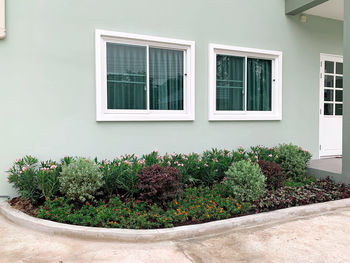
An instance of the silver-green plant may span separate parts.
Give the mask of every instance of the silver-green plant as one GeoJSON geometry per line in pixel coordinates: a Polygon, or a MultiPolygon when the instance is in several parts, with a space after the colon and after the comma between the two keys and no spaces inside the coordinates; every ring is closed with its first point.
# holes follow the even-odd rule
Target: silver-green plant
{"type": "Polygon", "coordinates": [[[68,198],[74,201],[83,202],[90,200],[94,200],[97,192],[103,185],[103,176],[96,163],[88,159],[81,158],[77,158],[68,164],[63,164],[62,169],[61,176],[59,177],[60,185],[60,189],[63,194],[68,198]]]}
{"type": "Polygon", "coordinates": [[[266,190],[265,180],[266,180],[265,176],[262,174],[258,164],[246,160],[242,160],[232,164],[232,166],[225,173],[226,176],[223,183],[226,187],[228,192],[236,199],[239,201],[248,201],[246,202],[254,201],[258,199],[263,196],[266,190]]]}
{"type": "Polygon", "coordinates": [[[280,144],[278,148],[277,153],[279,157],[279,162],[281,166],[283,173],[289,178],[295,178],[306,175],[307,168],[308,162],[311,160],[312,154],[306,150],[304,150],[300,147],[296,145],[290,144],[280,144]]]}

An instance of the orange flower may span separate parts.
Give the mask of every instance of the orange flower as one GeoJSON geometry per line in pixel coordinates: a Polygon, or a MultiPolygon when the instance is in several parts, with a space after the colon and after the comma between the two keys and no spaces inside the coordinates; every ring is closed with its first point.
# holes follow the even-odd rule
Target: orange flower
{"type": "Polygon", "coordinates": [[[165,218],[166,222],[168,219],[169,218],[165,218]]]}

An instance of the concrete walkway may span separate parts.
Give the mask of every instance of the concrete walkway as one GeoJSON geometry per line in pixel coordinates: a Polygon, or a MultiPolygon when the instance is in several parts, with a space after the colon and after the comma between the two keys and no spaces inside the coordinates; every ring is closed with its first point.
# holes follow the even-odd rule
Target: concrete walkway
{"type": "Polygon", "coordinates": [[[309,164],[309,168],[326,171],[329,172],[339,174],[343,173],[342,172],[342,158],[325,158],[321,159],[311,160],[309,164]]]}
{"type": "Polygon", "coordinates": [[[316,216],[307,217],[272,225],[261,226],[227,233],[222,235],[191,240],[156,243],[138,244],[84,240],[51,235],[30,230],[16,225],[0,216],[0,263],[29,262],[61,262],[65,263],[78,262],[145,262],[149,263],[158,262],[184,263],[189,262],[294,262],[350,262],[350,208],[347,208],[316,216]]]}

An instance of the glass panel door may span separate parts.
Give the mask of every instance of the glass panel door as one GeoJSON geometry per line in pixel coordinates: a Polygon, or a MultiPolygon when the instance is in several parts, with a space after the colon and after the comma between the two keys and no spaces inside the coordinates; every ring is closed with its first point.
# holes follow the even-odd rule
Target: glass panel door
{"type": "Polygon", "coordinates": [[[338,156],[342,154],[342,125],[343,103],[343,60],[341,56],[323,55],[321,57],[321,61],[320,102],[320,143],[320,157],[338,156]]]}
{"type": "Polygon", "coordinates": [[[323,99],[324,107],[324,115],[329,116],[342,116],[343,100],[343,63],[341,62],[327,61],[327,59],[324,63],[324,79],[323,83],[324,95],[323,99]]]}

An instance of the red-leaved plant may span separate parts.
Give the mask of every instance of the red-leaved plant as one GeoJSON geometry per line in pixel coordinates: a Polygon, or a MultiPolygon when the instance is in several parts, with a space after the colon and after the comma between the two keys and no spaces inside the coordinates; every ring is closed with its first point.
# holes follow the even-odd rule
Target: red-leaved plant
{"type": "Polygon", "coordinates": [[[157,164],[151,165],[153,166],[146,167],[140,170],[138,176],[138,182],[137,187],[140,193],[139,199],[147,202],[153,202],[163,204],[168,201],[174,199],[177,194],[181,193],[182,189],[181,176],[177,169],[169,166],[163,167],[157,164]]]}
{"type": "Polygon", "coordinates": [[[286,179],[286,177],[282,172],[281,166],[278,164],[274,162],[259,160],[258,163],[262,173],[265,175],[266,179],[266,185],[269,190],[276,189],[277,189],[283,186],[286,179]]]}

